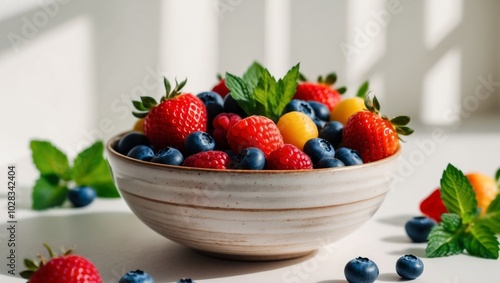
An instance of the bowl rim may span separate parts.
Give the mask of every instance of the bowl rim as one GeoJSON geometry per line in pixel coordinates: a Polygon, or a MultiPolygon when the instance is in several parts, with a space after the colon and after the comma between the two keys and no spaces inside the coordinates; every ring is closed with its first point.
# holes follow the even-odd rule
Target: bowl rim
{"type": "Polygon", "coordinates": [[[269,174],[304,174],[312,172],[338,172],[355,170],[367,167],[371,167],[390,162],[399,157],[401,153],[401,145],[399,145],[395,152],[391,155],[383,159],[372,162],[355,165],[341,167],[329,168],[287,170],[272,170],[268,169],[262,170],[228,169],[221,169],[203,168],[191,167],[176,165],[172,165],[157,163],[135,159],[122,154],[116,151],[114,147],[122,136],[135,131],[126,131],[112,137],[107,141],[106,146],[107,153],[112,155],[129,163],[137,165],[174,170],[178,170],[186,172],[214,172],[227,174],[231,173],[248,174],[260,174],[264,173],[269,174]]]}

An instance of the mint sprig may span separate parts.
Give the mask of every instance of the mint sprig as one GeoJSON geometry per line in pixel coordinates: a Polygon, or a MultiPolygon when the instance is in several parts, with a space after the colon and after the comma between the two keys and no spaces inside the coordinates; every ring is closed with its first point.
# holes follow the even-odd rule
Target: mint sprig
{"type": "Polygon", "coordinates": [[[499,243],[496,235],[500,230],[500,195],[489,205],[486,215],[480,216],[477,207],[477,202],[474,190],[466,176],[453,165],[449,164],[443,174],[441,180],[441,197],[449,213],[442,214],[442,222],[435,226],[431,231],[428,237],[428,242],[425,254],[429,257],[435,257],[448,256],[463,253],[464,249],[469,255],[492,259],[497,259],[499,256],[499,243]]]}
{"type": "Polygon", "coordinates": [[[32,194],[32,208],[36,210],[41,210],[53,207],[60,206],[65,202],[69,188],[76,185],[81,186],[89,186],[95,189],[98,197],[120,197],[114,183],[107,162],[103,156],[104,145],[101,141],[97,141],[92,145],[78,154],[71,168],[68,158],[63,152],[48,141],[32,140],[30,144],[33,162],[41,175],[35,183],[32,194]]]}
{"type": "Polygon", "coordinates": [[[248,115],[261,115],[269,118],[276,122],[281,115],[287,103],[291,100],[295,93],[298,82],[299,74],[299,64],[292,67],[282,79],[277,80],[272,76],[268,70],[255,61],[241,77],[239,77],[230,73],[226,73],[226,84],[230,91],[231,95],[248,115]]]}

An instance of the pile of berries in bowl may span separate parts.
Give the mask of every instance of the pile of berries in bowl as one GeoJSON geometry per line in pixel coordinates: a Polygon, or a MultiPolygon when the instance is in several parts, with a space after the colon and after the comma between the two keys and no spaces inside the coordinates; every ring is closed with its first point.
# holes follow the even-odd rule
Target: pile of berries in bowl
{"type": "MultiPolygon", "coordinates": [[[[166,94],[159,103],[153,98],[145,97],[133,102],[138,111],[133,114],[140,118],[132,131],[111,139],[107,146],[108,159],[119,191],[134,214],[152,229],[169,239],[202,252],[228,258],[251,260],[286,259],[310,253],[326,243],[331,243],[349,234],[369,219],[381,205],[397,169],[397,157],[400,151],[399,135],[411,134],[408,117],[397,117],[391,120],[379,113],[380,106],[377,99],[354,97],[343,100],[340,95],[346,88],[334,89],[335,75],[320,78],[318,83],[299,82],[298,64],[277,82],[259,63],[254,63],[241,78],[229,73],[212,91],[194,95],[182,92],[186,80],[173,86],[165,79],[166,94]],[[357,107],[338,107],[343,102],[360,99],[366,103],[348,103],[357,107]],[[331,119],[345,115],[347,120],[331,119]]],[[[358,92],[362,96],[368,91],[366,83],[358,92]]]]}

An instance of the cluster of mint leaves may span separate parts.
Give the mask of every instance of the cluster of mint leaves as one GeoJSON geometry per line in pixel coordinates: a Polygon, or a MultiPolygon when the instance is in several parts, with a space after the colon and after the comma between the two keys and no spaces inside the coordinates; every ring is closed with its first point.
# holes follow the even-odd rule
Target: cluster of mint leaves
{"type": "MultiPolygon", "coordinates": [[[[496,234],[500,233],[500,194],[492,201],[484,215],[480,215],[480,212],[477,207],[477,202],[474,189],[465,175],[453,165],[449,164],[443,174],[441,180],[441,197],[448,212],[442,215],[442,222],[433,227],[428,237],[428,243],[426,249],[426,255],[429,257],[439,257],[459,254],[465,251],[470,255],[485,258],[494,259],[498,259],[499,255],[499,243],[496,234]]],[[[496,174],[497,180],[500,176],[500,171],[496,174]]]]}
{"type": "Polygon", "coordinates": [[[225,74],[226,81],[226,85],[230,91],[232,96],[243,110],[249,115],[258,115],[265,116],[276,122],[281,115],[286,105],[292,98],[295,94],[299,76],[299,63],[291,68],[282,79],[277,80],[272,76],[268,70],[258,63],[254,62],[241,77],[228,73],[225,74]]]}
{"type": "Polygon", "coordinates": [[[40,173],[39,177],[35,183],[32,193],[32,208],[36,210],[41,210],[53,207],[60,206],[65,202],[69,188],[75,186],[89,186],[96,190],[97,196],[111,198],[120,196],[114,183],[108,164],[103,155],[104,146],[102,141],[98,141],[93,144],[79,153],[74,160],[71,167],[67,156],[63,152],[48,141],[32,140],[30,144],[33,162],[40,173]]]}

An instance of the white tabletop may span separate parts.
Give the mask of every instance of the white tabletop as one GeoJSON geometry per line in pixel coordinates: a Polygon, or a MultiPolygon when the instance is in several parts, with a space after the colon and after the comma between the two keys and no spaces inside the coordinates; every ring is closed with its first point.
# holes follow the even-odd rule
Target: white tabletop
{"type": "MultiPolygon", "coordinates": [[[[404,230],[404,223],[413,216],[419,214],[418,203],[438,185],[441,173],[449,162],[466,172],[477,171],[492,175],[500,165],[500,135],[498,131],[485,133],[463,134],[444,131],[432,141],[432,131],[414,135],[404,144],[399,175],[394,187],[379,210],[371,220],[351,235],[334,244],[324,247],[312,255],[292,260],[268,262],[241,262],[217,259],[203,255],[165,239],[149,229],[136,218],[121,199],[107,200],[99,199],[84,209],[60,208],[37,213],[29,209],[29,189],[36,177],[36,173],[29,162],[21,161],[17,164],[20,202],[17,209],[16,260],[16,273],[24,269],[22,259],[44,252],[42,243],[46,242],[55,247],[75,247],[77,253],[84,255],[96,264],[105,283],[117,281],[128,270],[143,269],[152,275],[156,282],[174,282],[183,277],[193,278],[198,282],[233,282],[334,283],[347,282],[342,271],[346,263],[357,256],[369,257],[379,266],[380,274],[377,282],[400,282],[394,267],[399,256],[410,253],[421,257],[425,266],[424,273],[415,282],[463,283],[500,281],[500,260],[487,260],[464,255],[431,259],[424,256],[425,244],[411,243],[404,230]]],[[[0,282],[27,282],[23,279],[7,276],[6,260],[8,237],[6,228],[7,200],[4,186],[0,195],[0,210],[4,216],[0,226],[0,282]]]]}

